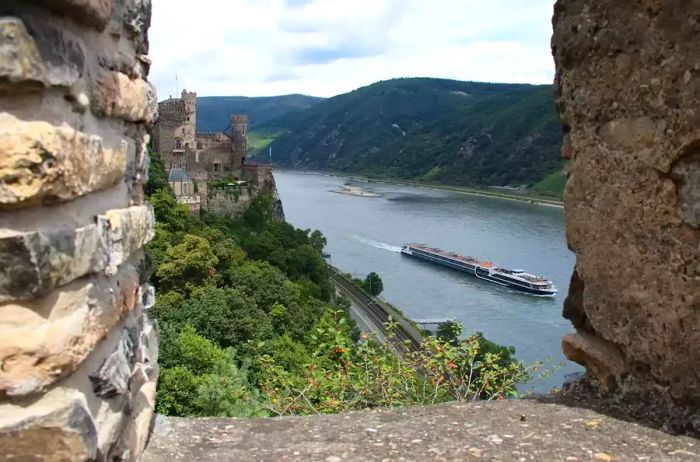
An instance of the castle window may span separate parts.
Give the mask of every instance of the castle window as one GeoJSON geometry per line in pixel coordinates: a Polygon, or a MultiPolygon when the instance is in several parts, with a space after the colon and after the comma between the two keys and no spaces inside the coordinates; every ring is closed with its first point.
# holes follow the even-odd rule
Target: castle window
{"type": "Polygon", "coordinates": [[[217,163],[219,162],[213,164],[214,173],[215,172],[220,172],[221,170],[221,163],[217,163]]]}
{"type": "Polygon", "coordinates": [[[201,151],[202,147],[202,143],[203,142],[199,141],[197,143],[197,149],[200,149],[201,151]]]}
{"type": "Polygon", "coordinates": [[[179,149],[178,150],[182,149],[182,139],[180,138],[176,138],[175,141],[175,149],[179,149]]]}
{"type": "Polygon", "coordinates": [[[183,183],[183,195],[188,195],[188,185],[187,183],[183,183]]]}
{"type": "Polygon", "coordinates": [[[189,143],[185,143],[185,149],[189,149],[189,143]]]}

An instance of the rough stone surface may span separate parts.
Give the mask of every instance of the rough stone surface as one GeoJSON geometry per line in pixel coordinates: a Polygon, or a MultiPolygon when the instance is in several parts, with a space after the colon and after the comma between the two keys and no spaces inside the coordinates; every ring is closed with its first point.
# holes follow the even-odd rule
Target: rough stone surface
{"type": "Polygon", "coordinates": [[[56,286],[63,285],[89,273],[103,270],[108,264],[108,249],[106,240],[102,238],[106,233],[101,232],[95,224],[72,230],[59,229],[51,232],[39,232],[13,233],[0,238],[0,260],[4,263],[0,269],[0,302],[22,299],[29,299],[46,294],[56,286]]]}
{"type": "Polygon", "coordinates": [[[10,303],[0,307],[0,362],[4,365],[0,371],[0,393],[12,396],[23,396],[39,392],[46,386],[75,371],[107,333],[127,313],[133,310],[139,302],[140,287],[137,273],[134,268],[126,266],[115,278],[101,276],[84,280],[79,280],[65,287],[59,292],[33,302],[23,303],[10,303]]]}
{"type": "Polygon", "coordinates": [[[589,370],[603,386],[608,387],[613,383],[616,376],[619,376],[625,372],[625,366],[622,355],[618,348],[612,343],[585,332],[567,335],[563,339],[563,350],[566,356],[571,360],[581,363],[585,363],[589,370]]]}
{"type": "Polygon", "coordinates": [[[126,329],[125,329],[115,351],[106,358],[98,370],[89,376],[94,385],[94,391],[97,396],[104,398],[111,398],[115,396],[124,394],[128,391],[129,381],[131,377],[133,364],[133,344],[126,329]]]}
{"type": "Polygon", "coordinates": [[[699,208],[700,166],[697,155],[700,139],[700,50],[696,45],[700,32],[700,2],[645,0],[640,2],[558,0],[555,7],[552,47],[556,63],[555,98],[564,125],[566,154],[571,159],[565,197],[568,244],[576,254],[576,273],[565,308],[565,316],[572,320],[580,334],[564,341],[569,357],[584,364],[592,374],[610,382],[610,390],[621,392],[664,390],[673,401],[696,407],[700,401],[700,250],[699,208]],[[609,351],[618,350],[620,355],[601,354],[601,344],[609,351]]]}
{"type": "Polygon", "coordinates": [[[152,208],[144,203],[143,185],[147,181],[149,126],[156,118],[156,94],[147,77],[149,67],[147,31],[150,23],[151,0],[1,0],[0,5],[0,263],[0,461],[138,461],[148,438],[158,376],[158,331],[143,311],[154,304],[154,289],[147,284],[151,270],[142,247],[153,237],[154,216],[152,208]]]}
{"type": "Polygon", "coordinates": [[[71,200],[88,193],[101,190],[115,185],[123,176],[127,163],[126,143],[107,148],[99,136],[85,134],[77,131],[65,124],[58,126],[39,121],[22,121],[6,113],[0,113],[0,209],[10,207],[25,206],[71,200]]]}
{"type": "Polygon", "coordinates": [[[425,461],[484,460],[587,461],[593,460],[628,461],[652,460],[689,461],[700,457],[700,442],[688,437],[676,437],[635,424],[615,419],[593,411],[526,400],[457,404],[389,410],[378,410],[336,415],[249,420],[227,419],[186,419],[158,416],[153,436],[144,457],[143,462],[169,462],[173,460],[202,461],[281,461],[425,461]]]}
{"type": "Polygon", "coordinates": [[[0,260],[4,263],[0,270],[0,303],[13,300],[30,299],[45,295],[58,286],[64,285],[88,274],[103,272],[114,274],[120,266],[152,239],[155,219],[151,205],[145,205],[116,210],[111,210],[97,217],[96,223],[75,229],[62,228],[30,232],[10,232],[0,233],[0,260]]]}
{"type": "Polygon", "coordinates": [[[93,26],[100,30],[104,29],[109,22],[112,16],[114,0],[29,0],[35,3],[40,4],[49,8],[58,13],[66,14],[76,21],[93,26]]]}
{"type": "Polygon", "coordinates": [[[85,403],[75,392],[65,399],[65,403],[57,402],[45,409],[38,411],[37,415],[17,421],[0,429],[0,447],[2,451],[0,455],[0,460],[7,461],[42,461],[51,462],[86,461],[95,460],[97,453],[97,430],[89,411],[86,407],[85,403]]]}
{"type": "Polygon", "coordinates": [[[107,72],[96,84],[93,93],[93,110],[97,115],[120,118],[132,122],[137,122],[150,124],[155,121],[157,113],[157,99],[155,89],[150,83],[141,79],[131,79],[125,74],[118,72],[107,72]]]}
{"type": "Polygon", "coordinates": [[[27,83],[31,85],[43,85],[45,70],[44,64],[36,44],[27,31],[22,21],[17,18],[0,19],[0,88],[3,80],[14,84],[19,83],[27,83]]]}

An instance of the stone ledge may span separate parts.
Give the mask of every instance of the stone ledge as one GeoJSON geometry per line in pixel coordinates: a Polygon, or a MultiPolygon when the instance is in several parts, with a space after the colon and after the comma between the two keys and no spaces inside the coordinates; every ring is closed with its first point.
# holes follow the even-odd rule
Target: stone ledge
{"type": "Polygon", "coordinates": [[[691,438],[675,436],[600,414],[590,410],[528,400],[510,400],[368,411],[345,414],[246,420],[236,419],[189,419],[158,416],[154,432],[142,462],[170,462],[174,460],[201,461],[236,461],[240,460],[273,461],[281,460],[338,462],[343,461],[393,461],[494,460],[581,461],[696,460],[700,454],[700,441],[691,438]]]}
{"type": "Polygon", "coordinates": [[[68,201],[92,192],[106,189],[117,184],[124,174],[127,166],[127,145],[123,142],[115,148],[104,147],[101,137],[80,132],[65,124],[58,126],[39,121],[23,121],[7,113],[0,113],[0,209],[32,206],[41,204],[68,201]]]}

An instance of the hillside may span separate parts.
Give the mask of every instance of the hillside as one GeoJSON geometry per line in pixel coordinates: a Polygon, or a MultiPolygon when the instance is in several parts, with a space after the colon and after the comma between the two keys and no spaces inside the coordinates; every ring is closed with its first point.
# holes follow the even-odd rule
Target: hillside
{"type": "MultiPolygon", "coordinates": [[[[274,160],[278,165],[300,168],[330,169],[373,176],[420,180],[441,183],[482,186],[496,185],[531,186],[551,174],[561,171],[563,164],[560,156],[561,128],[555,112],[550,85],[496,84],[421,78],[384,81],[328,99],[308,108],[257,125],[252,131],[253,137],[274,140],[274,160]]],[[[560,188],[562,182],[548,182],[560,188]]]]}
{"type": "Polygon", "coordinates": [[[265,97],[220,96],[204,97],[197,97],[197,118],[198,132],[214,132],[224,130],[228,125],[231,114],[247,114],[250,121],[251,127],[285,115],[293,112],[305,109],[323,100],[324,98],[295,94],[281,96],[265,97]]]}

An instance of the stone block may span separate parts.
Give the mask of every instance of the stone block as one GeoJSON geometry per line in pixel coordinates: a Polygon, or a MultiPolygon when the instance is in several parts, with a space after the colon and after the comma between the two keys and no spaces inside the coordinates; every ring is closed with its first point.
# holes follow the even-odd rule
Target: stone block
{"type": "Polygon", "coordinates": [[[109,22],[112,15],[114,0],[30,0],[33,2],[46,7],[60,14],[64,14],[70,17],[77,22],[92,26],[99,30],[103,30],[109,22]]]}
{"type": "Polygon", "coordinates": [[[155,217],[151,204],[109,211],[103,216],[98,217],[98,221],[104,221],[108,223],[110,239],[110,255],[108,272],[113,275],[119,266],[125,262],[134,252],[141,248],[153,238],[155,222],[155,217]]]}
{"type": "Polygon", "coordinates": [[[102,398],[111,398],[126,393],[129,387],[129,383],[132,373],[134,354],[133,348],[134,346],[130,338],[128,331],[124,329],[120,340],[115,350],[105,359],[100,367],[97,371],[90,375],[90,379],[93,383],[94,387],[93,389],[96,395],[102,398]]]}
{"type": "Polygon", "coordinates": [[[35,42],[42,59],[45,70],[43,81],[45,85],[69,87],[75,84],[85,74],[86,58],[86,48],[82,40],[64,27],[35,17],[30,16],[24,19],[26,28],[35,42]]]}
{"type": "Polygon", "coordinates": [[[31,416],[8,422],[9,416],[0,419],[0,459],[10,461],[34,461],[51,462],[90,461],[96,459],[98,439],[96,426],[86,405],[79,393],[73,393],[63,399],[45,403],[31,416]]]}
{"type": "Polygon", "coordinates": [[[149,438],[151,425],[154,415],[157,382],[156,379],[150,379],[137,388],[131,401],[131,413],[125,428],[122,433],[122,437],[115,449],[113,456],[118,456],[121,460],[137,462],[145,448],[149,438]]]}
{"type": "Polygon", "coordinates": [[[0,395],[17,396],[27,396],[40,391],[57,380],[68,375],[77,369],[97,345],[127,312],[131,312],[139,302],[139,274],[131,265],[124,265],[116,277],[97,276],[76,281],[42,299],[29,303],[9,303],[0,307],[0,363],[4,364],[0,372],[0,395]]]}
{"type": "Polygon", "coordinates": [[[7,232],[0,234],[0,261],[4,262],[0,270],[0,303],[15,300],[28,300],[45,295],[55,288],[69,283],[86,275],[105,271],[114,275],[118,268],[145,245],[153,237],[154,215],[150,205],[108,211],[105,215],[98,215],[96,223],[75,229],[57,229],[20,233],[7,232]]]}
{"type": "Polygon", "coordinates": [[[150,124],[155,122],[157,114],[157,98],[155,88],[147,81],[140,79],[131,79],[125,74],[118,72],[107,72],[99,80],[93,89],[92,108],[94,113],[99,116],[119,118],[129,122],[150,124]]]}
{"type": "Polygon", "coordinates": [[[97,225],[92,224],[87,226],[69,230],[61,229],[50,232],[42,232],[12,233],[0,238],[0,261],[4,262],[0,270],[0,302],[22,299],[31,299],[47,293],[57,286],[64,285],[87,274],[100,271],[107,267],[108,259],[108,246],[105,237],[106,231],[99,230],[97,225]]]}
{"type": "Polygon", "coordinates": [[[0,113],[0,209],[67,201],[92,192],[106,189],[117,184],[124,174],[127,163],[126,142],[114,147],[105,146],[101,137],[80,132],[65,124],[58,126],[39,121],[22,121],[9,114],[0,113]]]}
{"type": "Polygon", "coordinates": [[[612,385],[615,378],[620,376],[625,372],[626,368],[621,352],[614,344],[589,333],[583,332],[567,335],[563,339],[562,344],[564,353],[570,360],[576,362],[585,366],[590,373],[602,384],[606,387],[612,385]]]}
{"type": "Polygon", "coordinates": [[[9,17],[0,19],[0,86],[4,81],[13,84],[21,83],[33,86],[43,87],[46,71],[40,54],[34,39],[29,35],[21,19],[9,17]]]}

